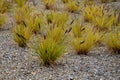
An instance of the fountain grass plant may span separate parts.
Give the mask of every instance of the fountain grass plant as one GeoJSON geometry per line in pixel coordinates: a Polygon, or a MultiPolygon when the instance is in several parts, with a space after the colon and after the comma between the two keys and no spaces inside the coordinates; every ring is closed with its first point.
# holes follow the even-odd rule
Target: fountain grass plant
{"type": "Polygon", "coordinates": [[[111,50],[115,53],[120,53],[120,24],[117,29],[116,27],[114,30],[113,30],[109,32],[105,35],[104,40],[106,44],[109,48],[111,50]]]}
{"type": "Polygon", "coordinates": [[[74,24],[72,30],[72,37],[71,35],[72,38],[71,45],[78,55],[79,54],[83,54],[87,55],[89,51],[93,48],[100,39],[101,35],[98,31],[94,31],[93,28],[89,27],[87,26],[89,25],[82,26],[80,22],[78,22],[74,24]]]}
{"type": "Polygon", "coordinates": [[[29,19],[33,10],[30,6],[26,4],[27,5],[21,6],[23,7],[18,7],[15,12],[14,16],[16,24],[20,24],[24,22],[22,21],[26,21],[24,20],[29,19]]]}
{"type": "Polygon", "coordinates": [[[3,13],[1,14],[8,12],[9,12],[12,7],[12,5],[10,1],[6,0],[0,0],[0,13],[3,13]]]}
{"type": "Polygon", "coordinates": [[[85,21],[89,22],[95,26],[95,28],[99,29],[100,30],[107,30],[114,25],[118,24],[118,15],[116,15],[116,14],[111,8],[110,10],[106,10],[104,6],[102,5],[103,6],[93,5],[88,5],[90,6],[86,6],[84,9],[83,14],[85,21]]]}
{"type": "Polygon", "coordinates": [[[78,5],[76,1],[68,1],[66,4],[66,5],[68,12],[73,12],[71,13],[78,11],[79,9],[79,3],[78,5]]]}
{"type": "Polygon", "coordinates": [[[3,24],[4,24],[6,19],[4,15],[2,14],[0,14],[0,30],[3,24]]]}
{"type": "Polygon", "coordinates": [[[62,12],[62,13],[51,11],[53,12],[49,12],[46,16],[47,22],[48,24],[51,23],[57,26],[59,26],[65,28],[65,25],[69,19],[69,17],[67,13],[66,12],[62,12]]]}
{"type": "Polygon", "coordinates": [[[16,6],[20,7],[24,6],[27,1],[28,0],[12,0],[18,5],[16,6]]]}
{"type": "Polygon", "coordinates": [[[30,39],[33,33],[32,32],[33,30],[29,27],[28,27],[25,25],[19,24],[21,25],[16,25],[16,27],[14,27],[13,32],[13,37],[15,42],[21,47],[26,47],[27,45],[26,46],[27,43],[30,39]]]}
{"type": "Polygon", "coordinates": [[[105,15],[95,17],[93,20],[93,25],[96,25],[94,26],[100,30],[109,30],[110,28],[118,23],[117,19],[118,17],[117,16],[113,14],[110,15],[106,14],[108,15],[103,14],[105,15]]]}
{"type": "Polygon", "coordinates": [[[62,0],[63,3],[67,3],[72,0],[62,0]]]}
{"type": "Polygon", "coordinates": [[[102,16],[103,14],[103,12],[104,6],[92,5],[87,5],[84,9],[83,14],[85,21],[90,22],[97,16],[102,16]]]}
{"type": "Polygon", "coordinates": [[[66,39],[67,41],[66,37],[67,39],[65,32],[61,27],[57,27],[53,25],[52,26],[48,25],[47,28],[47,33],[43,36],[37,39],[37,41],[36,41],[30,46],[34,51],[38,57],[39,60],[46,66],[51,65],[49,66],[53,66],[54,63],[55,65],[56,60],[57,60],[62,57],[65,53],[66,51],[67,43],[66,39]]]}
{"type": "Polygon", "coordinates": [[[42,0],[47,10],[48,9],[53,9],[54,4],[55,6],[56,0],[42,0]]]}

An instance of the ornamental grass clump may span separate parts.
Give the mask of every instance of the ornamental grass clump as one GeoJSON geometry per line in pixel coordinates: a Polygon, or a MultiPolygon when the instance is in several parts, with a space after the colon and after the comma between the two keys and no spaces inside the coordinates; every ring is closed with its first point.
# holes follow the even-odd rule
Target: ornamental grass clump
{"type": "Polygon", "coordinates": [[[0,30],[2,26],[5,22],[5,16],[2,14],[0,14],[0,30]]]}
{"type": "Polygon", "coordinates": [[[53,9],[54,4],[55,6],[56,0],[42,0],[47,10],[48,9],[53,9]]]}
{"type": "Polygon", "coordinates": [[[118,18],[117,20],[118,17],[114,14],[108,15],[110,14],[103,14],[105,15],[95,17],[93,20],[93,25],[98,29],[103,31],[104,30],[109,30],[112,26],[117,25],[118,20],[117,22],[118,18]]]}
{"type": "Polygon", "coordinates": [[[16,25],[16,27],[14,27],[13,32],[13,37],[15,42],[21,47],[26,47],[27,45],[27,43],[30,39],[32,35],[32,31],[34,31],[29,27],[28,27],[25,25],[19,24],[21,25],[16,25]]]}
{"type": "Polygon", "coordinates": [[[12,0],[18,5],[16,6],[20,7],[24,6],[27,1],[28,0],[12,0]]]}
{"type": "Polygon", "coordinates": [[[56,12],[51,12],[49,13],[48,13],[46,17],[48,25],[50,23],[51,23],[57,26],[65,28],[65,26],[67,22],[69,19],[69,17],[67,13],[63,13],[62,11],[62,13],[56,12]]]}
{"type": "Polygon", "coordinates": [[[31,47],[34,51],[38,57],[41,62],[46,66],[50,65],[51,67],[54,63],[55,65],[56,60],[57,60],[62,57],[65,53],[67,44],[66,43],[66,35],[62,28],[61,27],[57,27],[48,25],[47,28],[47,33],[43,36],[41,37],[31,45],[31,47]]]}
{"type": "Polygon", "coordinates": [[[38,34],[40,30],[43,25],[43,20],[41,19],[43,19],[40,13],[35,13],[32,8],[31,9],[29,5],[26,5],[18,8],[16,9],[18,9],[15,14],[15,19],[16,25],[13,31],[13,37],[16,43],[19,43],[17,44],[21,47],[25,47],[27,43],[30,39],[33,34],[38,34]]]}
{"type": "Polygon", "coordinates": [[[68,19],[68,14],[66,13],[53,13],[53,24],[54,24],[61,27],[65,26],[65,25],[69,18],[68,19]]]}
{"type": "Polygon", "coordinates": [[[46,15],[46,19],[48,24],[51,23],[53,23],[53,13],[51,13],[53,12],[49,13],[46,15]]]}
{"type": "Polygon", "coordinates": [[[74,25],[72,31],[72,38],[71,45],[76,52],[78,54],[82,54],[87,55],[90,50],[94,47],[98,40],[99,41],[101,36],[102,35],[97,32],[98,31],[93,31],[93,29],[85,26],[84,27],[79,23],[78,23],[74,25]]]}
{"type": "Polygon", "coordinates": [[[12,5],[10,1],[6,0],[0,0],[0,13],[3,13],[1,14],[8,12],[9,12],[12,7],[12,5]]]}
{"type": "Polygon", "coordinates": [[[79,4],[76,3],[76,1],[68,1],[66,4],[67,10],[72,13],[78,11],[79,9],[79,4]]]}
{"type": "Polygon", "coordinates": [[[101,16],[105,13],[103,13],[104,6],[92,5],[87,5],[84,9],[83,13],[84,19],[85,21],[90,22],[97,16],[101,16]]]}
{"type": "Polygon", "coordinates": [[[39,33],[42,27],[44,26],[44,20],[41,14],[37,15],[33,15],[31,19],[31,22],[29,23],[30,25],[29,25],[33,31],[33,33],[35,33],[36,34],[39,33]],[[32,26],[31,26],[32,25],[32,26]]]}
{"type": "Polygon", "coordinates": [[[43,26],[43,17],[38,11],[37,14],[34,10],[34,8],[32,8],[28,5],[23,6],[18,8],[17,9],[14,16],[15,20],[15,21],[17,25],[24,24],[28,27],[29,27],[33,30],[33,34],[34,32],[35,34],[39,32],[41,27],[43,26]]]}
{"type": "Polygon", "coordinates": [[[95,1],[93,0],[83,0],[85,7],[87,5],[91,5],[95,4],[95,1]]]}
{"type": "Polygon", "coordinates": [[[72,0],[62,0],[63,3],[67,3],[72,0]]]}
{"type": "Polygon", "coordinates": [[[56,60],[64,55],[65,51],[65,46],[62,42],[56,43],[55,43],[53,39],[45,38],[47,39],[42,39],[38,42],[34,42],[36,43],[33,45],[32,44],[32,48],[38,56],[38,57],[42,62],[44,65],[50,65],[54,64],[56,60]]]}
{"type": "Polygon", "coordinates": [[[104,40],[106,44],[109,48],[110,49],[115,53],[120,53],[120,30],[118,29],[116,29],[106,34],[104,40]]]}
{"type": "Polygon", "coordinates": [[[15,20],[16,24],[20,24],[24,22],[23,21],[25,22],[27,18],[28,19],[32,16],[30,15],[33,11],[33,10],[29,5],[25,5],[21,7],[19,7],[17,8],[14,15],[15,20]]]}
{"type": "Polygon", "coordinates": [[[107,30],[111,27],[118,24],[118,15],[116,14],[115,13],[112,9],[108,10],[107,11],[103,5],[102,6],[94,5],[88,5],[90,6],[86,6],[84,9],[83,14],[85,21],[89,22],[94,25],[94,27],[100,30],[107,30]]]}

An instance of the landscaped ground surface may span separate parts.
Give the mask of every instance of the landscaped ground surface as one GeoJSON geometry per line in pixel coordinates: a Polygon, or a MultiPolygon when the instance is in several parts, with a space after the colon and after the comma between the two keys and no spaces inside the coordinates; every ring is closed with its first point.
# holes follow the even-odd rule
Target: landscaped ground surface
{"type": "MultiPolygon", "coordinates": [[[[104,45],[99,46],[90,51],[88,55],[80,55],[74,54],[74,52],[72,50],[68,53],[61,59],[58,62],[54,67],[46,67],[40,64],[40,63],[36,57],[37,56],[32,55],[32,51],[28,48],[22,48],[17,45],[14,41],[12,35],[12,27],[14,26],[14,22],[10,15],[5,25],[4,24],[2,28],[0,31],[0,80],[120,80],[120,54],[114,54],[104,45]]],[[[120,4],[120,2],[117,2],[117,5],[120,4]]],[[[37,3],[37,7],[39,7],[38,5],[37,3]]],[[[113,2],[112,4],[114,4],[113,2]]],[[[43,5],[42,6],[43,8],[43,5]]]]}

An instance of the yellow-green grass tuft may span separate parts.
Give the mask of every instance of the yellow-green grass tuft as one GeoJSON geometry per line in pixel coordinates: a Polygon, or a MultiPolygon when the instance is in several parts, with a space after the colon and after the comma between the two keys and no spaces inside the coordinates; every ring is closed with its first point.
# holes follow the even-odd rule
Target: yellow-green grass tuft
{"type": "Polygon", "coordinates": [[[0,14],[0,28],[1,28],[3,24],[4,24],[6,19],[4,15],[2,14],[0,14]]]}
{"type": "Polygon", "coordinates": [[[47,10],[48,9],[53,9],[54,6],[56,2],[56,0],[42,0],[47,10]]]}
{"type": "Polygon", "coordinates": [[[93,48],[100,39],[101,35],[98,31],[95,31],[91,28],[87,26],[83,26],[79,23],[76,24],[78,25],[73,26],[72,34],[72,38],[71,45],[78,55],[79,54],[83,54],[87,55],[89,51],[93,48]]]}
{"type": "Polygon", "coordinates": [[[13,37],[15,42],[21,47],[26,47],[27,45],[27,43],[30,39],[32,35],[32,31],[34,30],[30,29],[30,27],[25,27],[27,26],[20,24],[22,25],[16,25],[16,27],[14,27],[13,32],[13,37]]]}
{"type": "Polygon", "coordinates": [[[110,49],[116,53],[120,53],[120,33],[119,29],[116,29],[106,34],[104,40],[106,44],[109,48],[110,49]]]}
{"type": "Polygon", "coordinates": [[[55,65],[56,60],[57,60],[63,56],[65,54],[67,45],[66,42],[66,37],[65,32],[60,28],[62,27],[56,27],[50,26],[52,27],[48,26],[47,29],[47,33],[45,34],[32,44],[30,46],[34,51],[37,55],[39,60],[46,66],[48,65],[48,66],[50,65],[51,67],[54,63],[55,65]]]}

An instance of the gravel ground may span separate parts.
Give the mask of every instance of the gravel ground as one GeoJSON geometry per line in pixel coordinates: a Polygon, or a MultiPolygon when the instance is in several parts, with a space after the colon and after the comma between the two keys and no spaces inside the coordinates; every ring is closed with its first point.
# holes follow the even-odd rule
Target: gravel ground
{"type": "Polygon", "coordinates": [[[0,80],[120,80],[120,55],[116,54],[111,54],[111,52],[104,46],[97,47],[91,51],[90,51],[89,55],[85,56],[86,55],[77,55],[72,52],[68,54],[66,54],[63,58],[59,60],[57,65],[53,67],[46,67],[42,65],[40,65],[40,63],[37,59],[36,57],[31,54],[33,52],[27,48],[21,48],[16,45],[12,38],[11,27],[12,29],[11,21],[13,20],[8,19],[8,23],[4,25],[2,30],[0,30],[0,80]]]}

